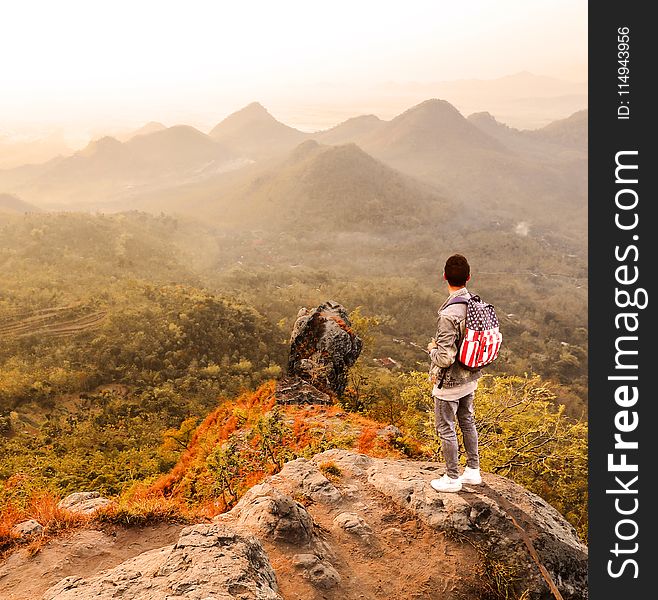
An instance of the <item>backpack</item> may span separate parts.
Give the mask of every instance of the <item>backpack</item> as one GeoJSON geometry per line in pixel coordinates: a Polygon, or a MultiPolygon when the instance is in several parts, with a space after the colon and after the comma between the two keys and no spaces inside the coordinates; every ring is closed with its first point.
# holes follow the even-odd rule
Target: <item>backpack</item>
{"type": "Polygon", "coordinates": [[[499,329],[499,323],[493,305],[482,301],[478,295],[471,295],[469,299],[463,296],[456,296],[447,303],[446,307],[455,304],[466,304],[466,314],[464,335],[459,345],[456,359],[462,367],[472,370],[479,369],[493,362],[497,357],[502,341],[502,335],[499,329]]]}

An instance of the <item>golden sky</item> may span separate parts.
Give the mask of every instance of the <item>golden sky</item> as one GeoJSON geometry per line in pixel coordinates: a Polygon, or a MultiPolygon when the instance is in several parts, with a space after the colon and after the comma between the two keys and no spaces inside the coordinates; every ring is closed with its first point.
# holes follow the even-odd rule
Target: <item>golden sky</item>
{"type": "Polygon", "coordinates": [[[469,78],[490,79],[524,71],[575,81],[587,80],[587,2],[583,0],[467,0],[345,1],[279,0],[275,1],[169,0],[19,0],[5,3],[2,12],[0,130],[16,123],[135,123],[153,119],[204,124],[215,122],[248,102],[257,100],[281,105],[288,97],[311,104],[329,89],[346,97],[351,93],[363,95],[371,87],[387,82],[428,82],[469,78]]]}

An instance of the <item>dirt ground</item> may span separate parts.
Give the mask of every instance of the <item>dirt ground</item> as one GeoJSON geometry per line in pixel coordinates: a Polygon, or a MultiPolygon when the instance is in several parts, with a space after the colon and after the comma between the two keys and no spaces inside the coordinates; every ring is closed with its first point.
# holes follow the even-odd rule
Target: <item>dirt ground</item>
{"type": "Polygon", "coordinates": [[[183,525],[159,524],[155,526],[128,529],[119,527],[107,528],[103,530],[93,529],[81,529],[51,540],[35,555],[30,557],[24,548],[10,555],[0,566],[0,600],[37,600],[50,587],[65,577],[73,575],[86,577],[115,566],[127,559],[149,550],[167,545],[176,541],[183,525]]]}
{"type": "Polygon", "coordinates": [[[333,482],[345,498],[339,508],[320,503],[311,503],[306,508],[320,529],[322,537],[334,554],[329,560],[341,576],[341,583],[331,590],[319,590],[305,580],[302,572],[294,566],[292,558],[299,550],[269,543],[265,539],[264,544],[276,573],[281,595],[287,600],[471,600],[481,596],[481,557],[468,542],[448,539],[444,534],[427,526],[409,511],[402,510],[390,500],[359,479],[345,475],[333,482]],[[373,531],[371,536],[363,537],[347,532],[334,524],[333,520],[340,512],[355,512],[364,519],[373,531]]]}

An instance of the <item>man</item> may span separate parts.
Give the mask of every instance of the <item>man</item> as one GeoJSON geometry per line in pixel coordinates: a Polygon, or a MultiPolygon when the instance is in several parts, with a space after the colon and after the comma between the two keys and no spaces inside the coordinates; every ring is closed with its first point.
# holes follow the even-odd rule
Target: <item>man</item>
{"type": "Polygon", "coordinates": [[[463,484],[480,485],[482,481],[479,469],[478,439],[474,417],[474,394],[481,374],[479,370],[469,370],[460,365],[456,358],[459,345],[464,334],[466,314],[466,303],[450,303],[457,296],[471,297],[465,285],[470,279],[470,267],[465,257],[458,253],[446,259],[443,276],[450,294],[439,310],[436,335],[427,346],[432,365],[431,373],[434,384],[432,392],[434,399],[436,429],[441,439],[442,449],[446,464],[446,473],[439,479],[431,480],[431,486],[438,492],[459,492],[463,484]],[[459,422],[467,458],[467,465],[460,477],[458,461],[459,451],[455,427],[455,419],[459,422]]]}

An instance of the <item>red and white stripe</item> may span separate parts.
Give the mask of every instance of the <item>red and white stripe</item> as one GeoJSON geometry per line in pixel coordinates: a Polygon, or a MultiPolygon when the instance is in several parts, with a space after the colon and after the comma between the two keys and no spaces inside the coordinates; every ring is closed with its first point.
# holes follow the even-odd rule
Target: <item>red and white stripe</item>
{"type": "Polygon", "coordinates": [[[464,339],[461,346],[459,358],[460,362],[471,368],[478,368],[487,365],[496,358],[502,342],[502,335],[497,327],[481,331],[467,329],[464,339]]]}

